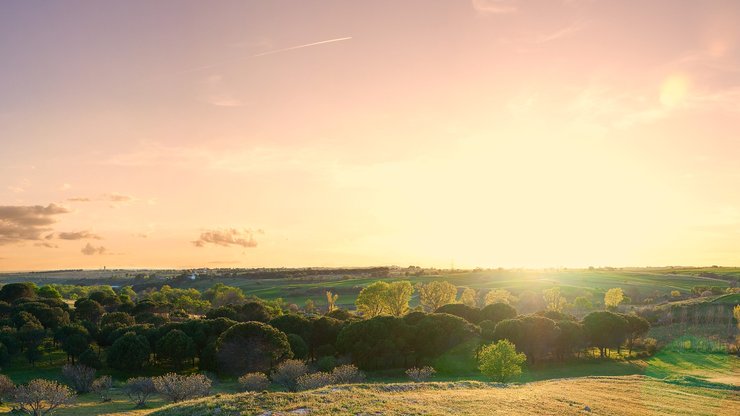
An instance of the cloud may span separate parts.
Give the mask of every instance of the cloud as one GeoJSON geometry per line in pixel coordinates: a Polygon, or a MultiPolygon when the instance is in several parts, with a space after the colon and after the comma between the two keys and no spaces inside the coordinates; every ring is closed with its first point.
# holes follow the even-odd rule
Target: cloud
{"type": "Polygon", "coordinates": [[[198,239],[191,242],[197,247],[203,247],[208,243],[220,246],[229,246],[236,245],[244,247],[252,248],[257,246],[257,242],[254,238],[254,232],[251,230],[241,230],[233,229],[215,230],[210,230],[202,233],[198,239]]]}
{"type": "Polygon", "coordinates": [[[476,12],[483,14],[508,14],[517,12],[518,8],[517,1],[513,0],[472,0],[471,3],[476,12]]]}
{"type": "Polygon", "coordinates": [[[81,252],[85,255],[93,255],[97,254],[101,255],[106,253],[106,248],[102,246],[96,247],[92,245],[88,242],[81,250],[81,252]]]}
{"type": "Polygon", "coordinates": [[[101,237],[88,231],[81,231],[77,232],[62,232],[58,233],[58,238],[64,240],[69,240],[92,239],[102,239],[101,237]]]}
{"type": "Polygon", "coordinates": [[[16,243],[28,240],[42,240],[42,234],[51,230],[50,226],[56,222],[55,216],[71,212],[67,208],[54,204],[50,204],[47,206],[0,206],[0,245],[7,244],[16,243]]]}
{"type": "Polygon", "coordinates": [[[61,191],[65,191],[71,189],[72,187],[69,183],[65,183],[61,185],[60,188],[61,191]]]}
{"type": "Polygon", "coordinates": [[[130,196],[115,193],[111,193],[109,194],[105,194],[103,197],[104,200],[112,202],[127,202],[135,200],[136,199],[130,196]]]}
{"type": "Polygon", "coordinates": [[[53,244],[48,242],[38,242],[33,245],[40,247],[53,248],[58,248],[58,245],[53,244]]]}
{"type": "Polygon", "coordinates": [[[115,193],[108,193],[96,198],[82,197],[78,197],[68,198],[67,201],[74,202],[93,202],[97,201],[112,202],[132,202],[137,200],[135,197],[127,195],[115,193]]]}

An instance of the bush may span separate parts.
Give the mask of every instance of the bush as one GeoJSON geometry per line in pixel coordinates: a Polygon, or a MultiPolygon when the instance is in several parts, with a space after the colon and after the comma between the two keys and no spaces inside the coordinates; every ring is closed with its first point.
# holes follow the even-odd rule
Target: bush
{"type": "Polygon", "coordinates": [[[211,380],[202,374],[186,375],[181,375],[174,373],[169,373],[162,376],[156,377],[152,379],[157,392],[172,402],[178,402],[194,398],[208,395],[211,387],[211,380]]]}
{"type": "Polygon", "coordinates": [[[272,381],[290,391],[297,391],[297,379],[302,376],[308,373],[308,367],[304,361],[290,359],[282,362],[276,367],[271,376],[272,381]]]}
{"type": "Polygon", "coordinates": [[[12,394],[14,388],[14,384],[10,378],[4,375],[0,374],[0,404],[2,404],[3,400],[12,394]]]}
{"type": "Polygon", "coordinates": [[[334,378],[330,373],[324,372],[315,372],[317,373],[306,374],[297,378],[297,389],[301,391],[310,390],[319,388],[330,385],[334,383],[334,378]]]}
{"type": "Polygon", "coordinates": [[[77,393],[86,393],[91,391],[93,381],[95,380],[96,370],[81,364],[75,364],[73,365],[67,364],[62,367],[62,375],[63,377],[77,393]]]}
{"type": "Polygon", "coordinates": [[[157,393],[152,378],[143,377],[129,378],[123,387],[124,393],[128,396],[130,400],[134,402],[137,408],[144,407],[148,399],[152,394],[157,393]]]}
{"type": "Polygon", "coordinates": [[[522,353],[517,353],[515,346],[509,341],[504,339],[495,343],[484,346],[481,350],[479,356],[480,369],[483,374],[498,382],[505,382],[509,380],[513,377],[521,374],[521,366],[526,360],[526,355],[522,353]]]}
{"type": "Polygon", "coordinates": [[[238,378],[238,382],[241,387],[243,391],[263,391],[267,389],[270,385],[270,381],[264,373],[255,372],[253,373],[248,373],[238,378]]]}
{"type": "Polygon", "coordinates": [[[342,365],[334,368],[331,373],[334,379],[334,384],[343,384],[360,383],[364,381],[365,377],[364,373],[358,370],[357,366],[350,364],[346,365],[342,365]]]}
{"type": "Polygon", "coordinates": [[[432,377],[436,373],[435,369],[429,366],[425,366],[421,368],[413,367],[409,369],[405,372],[410,379],[415,382],[421,382],[426,381],[432,377]]]}
{"type": "Polygon", "coordinates": [[[656,339],[654,338],[644,338],[643,341],[643,345],[648,354],[652,355],[656,353],[658,349],[658,343],[656,339]]]}
{"type": "Polygon", "coordinates": [[[100,397],[103,402],[107,402],[111,400],[109,392],[112,386],[112,378],[108,375],[104,375],[94,380],[91,386],[91,391],[97,393],[100,397]]]}
{"type": "Polygon", "coordinates": [[[333,356],[324,356],[317,360],[316,365],[319,370],[328,372],[333,370],[337,365],[337,359],[333,356]]]}
{"type": "Polygon", "coordinates": [[[14,395],[14,399],[21,411],[25,412],[34,416],[50,414],[54,410],[64,405],[71,404],[74,399],[74,394],[69,387],[63,385],[55,381],[40,379],[31,380],[27,385],[21,385],[15,388],[14,395]]]}

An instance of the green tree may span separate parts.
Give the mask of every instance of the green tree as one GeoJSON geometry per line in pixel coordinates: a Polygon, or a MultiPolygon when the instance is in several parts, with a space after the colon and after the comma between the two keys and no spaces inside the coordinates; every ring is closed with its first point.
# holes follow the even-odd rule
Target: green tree
{"type": "Polygon", "coordinates": [[[514,344],[507,340],[501,340],[497,342],[483,347],[479,354],[479,368],[484,375],[495,381],[504,383],[516,376],[520,375],[522,371],[522,365],[526,360],[526,355],[522,353],[517,353],[516,349],[514,344]]]}
{"type": "Polygon", "coordinates": [[[460,297],[460,302],[466,306],[473,308],[477,306],[477,293],[474,289],[470,288],[465,288],[462,293],[460,297]]]}
{"type": "Polygon", "coordinates": [[[149,344],[146,338],[142,335],[138,335],[133,332],[128,332],[116,340],[113,344],[107,351],[107,362],[110,367],[125,371],[135,371],[141,369],[148,360],[151,352],[149,344]]]}
{"type": "Polygon", "coordinates": [[[269,325],[257,322],[246,322],[232,326],[218,337],[216,348],[216,356],[219,368],[226,373],[234,375],[240,375],[254,371],[266,372],[278,362],[293,356],[286,334],[269,325]]]}
{"type": "Polygon", "coordinates": [[[386,299],[388,290],[389,284],[383,281],[377,281],[362,289],[358,295],[355,303],[359,312],[366,318],[371,318],[388,312],[386,299]]]}
{"type": "Polygon", "coordinates": [[[606,311],[598,311],[588,314],[583,320],[583,324],[585,332],[592,345],[600,349],[600,357],[606,357],[606,348],[619,348],[626,338],[628,324],[625,318],[617,314],[606,311]]]}
{"type": "Polygon", "coordinates": [[[409,303],[414,291],[413,287],[409,281],[398,281],[388,284],[385,297],[386,308],[387,312],[394,316],[401,316],[407,313],[409,309],[409,303]]]}
{"type": "Polygon", "coordinates": [[[559,287],[554,287],[543,291],[543,298],[545,302],[547,311],[548,310],[560,312],[561,313],[567,302],[566,298],[561,295],[559,287]]]}
{"type": "Polygon", "coordinates": [[[419,284],[418,287],[420,303],[426,311],[433,311],[447,304],[454,303],[456,299],[457,287],[446,281],[433,281],[427,284],[419,284]]]}
{"type": "Polygon", "coordinates": [[[493,289],[486,294],[484,304],[488,305],[496,303],[503,303],[512,305],[517,301],[516,297],[511,294],[508,290],[502,289],[493,289]]]}
{"type": "Polygon", "coordinates": [[[625,299],[624,294],[621,288],[613,288],[608,290],[605,294],[604,299],[604,303],[607,310],[615,310],[618,306],[625,299]]]}
{"type": "Polygon", "coordinates": [[[169,331],[167,334],[157,341],[156,346],[157,357],[162,361],[173,366],[177,369],[181,368],[184,361],[195,357],[196,353],[195,342],[181,330],[175,329],[169,331]]]}
{"type": "Polygon", "coordinates": [[[587,298],[583,296],[580,296],[575,298],[574,302],[574,306],[577,311],[582,313],[590,310],[594,307],[593,306],[592,302],[587,298]]]}
{"type": "Polygon", "coordinates": [[[42,298],[46,298],[61,299],[61,295],[55,287],[51,285],[45,285],[41,287],[40,287],[38,291],[38,296],[42,298]]]}

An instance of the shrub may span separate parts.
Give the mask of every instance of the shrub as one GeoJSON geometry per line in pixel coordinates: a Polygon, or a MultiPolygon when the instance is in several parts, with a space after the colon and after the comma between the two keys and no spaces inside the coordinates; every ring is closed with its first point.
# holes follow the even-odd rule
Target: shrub
{"type": "Polygon", "coordinates": [[[172,402],[178,402],[194,398],[208,395],[211,387],[211,380],[202,374],[186,375],[181,375],[174,373],[169,373],[162,376],[156,377],[152,379],[157,392],[172,402]]]}
{"type": "Polygon", "coordinates": [[[324,371],[328,372],[333,370],[337,365],[337,359],[333,356],[324,356],[317,360],[316,365],[320,371],[324,371]]]}
{"type": "Polygon", "coordinates": [[[272,381],[290,391],[297,391],[297,379],[302,376],[308,373],[308,367],[305,362],[298,360],[291,360],[282,361],[276,368],[271,375],[272,381]]]}
{"type": "Polygon", "coordinates": [[[505,382],[509,380],[513,377],[521,374],[521,366],[526,360],[526,355],[522,353],[517,353],[515,346],[509,341],[504,339],[495,343],[484,346],[481,350],[479,356],[479,368],[483,374],[498,382],[505,382]]]}
{"type": "Polygon", "coordinates": [[[270,381],[264,373],[255,372],[253,373],[248,373],[238,378],[238,382],[241,387],[243,391],[262,391],[267,389],[270,385],[270,381]]]}
{"type": "Polygon", "coordinates": [[[4,375],[0,374],[0,404],[2,404],[3,400],[12,394],[14,388],[14,384],[10,378],[4,375]]]}
{"type": "Polygon", "coordinates": [[[144,407],[148,399],[152,394],[156,393],[156,389],[151,378],[143,377],[129,378],[123,387],[124,393],[128,396],[130,400],[134,402],[137,408],[144,407]]]}
{"type": "Polygon", "coordinates": [[[96,370],[81,364],[75,364],[73,365],[67,364],[62,367],[62,375],[63,377],[77,393],[85,393],[90,392],[94,379],[95,381],[96,370]]]}
{"type": "Polygon", "coordinates": [[[334,383],[334,378],[330,373],[324,372],[315,372],[317,373],[306,374],[297,378],[297,389],[301,391],[307,390],[311,390],[323,387],[334,383]]]}
{"type": "Polygon", "coordinates": [[[656,353],[658,349],[658,344],[656,339],[654,338],[644,338],[643,341],[643,345],[648,354],[652,355],[656,353]]]}
{"type": "Polygon", "coordinates": [[[364,381],[365,377],[364,373],[358,370],[357,366],[350,364],[346,365],[342,365],[334,368],[331,373],[334,379],[334,384],[343,384],[360,383],[364,381]]]}
{"type": "Polygon", "coordinates": [[[436,373],[435,369],[429,366],[425,366],[421,368],[413,367],[409,369],[405,372],[410,379],[415,382],[421,382],[426,381],[432,377],[436,373]]]}
{"type": "Polygon", "coordinates": [[[100,396],[102,401],[107,402],[111,400],[110,398],[109,391],[112,386],[112,378],[108,375],[104,375],[94,380],[91,386],[91,391],[96,393],[100,396]]]}
{"type": "Polygon", "coordinates": [[[21,411],[36,416],[49,414],[54,410],[64,405],[71,404],[74,399],[74,394],[69,387],[63,385],[55,381],[42,379],[36,379],[31,381],[26,385],[21,385],[15,388],[14,395],[14,399],[21,411]]]}

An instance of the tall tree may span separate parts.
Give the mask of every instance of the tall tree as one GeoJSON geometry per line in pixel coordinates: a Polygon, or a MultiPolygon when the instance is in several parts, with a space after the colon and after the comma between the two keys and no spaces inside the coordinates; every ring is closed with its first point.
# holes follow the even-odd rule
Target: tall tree
{"type": "Polygon", "coordinates": [[[545,302],[547,311],[548,310],[560,312],[561,313],[567,302],[565,297],[561,296],[559,287],[554,287],[543,291],[543,298],[545,302]]]}
{"type": "Polygon", "coordinates": [[[465,305],[469,307],[477,307],[477,293],[474,289],[470,288],[465,288],[462,293],[460,297],[460,302],[465,305]]]}
{"type": "Polygon", "coordinates": [[[621,288],[613,288],[608,290],[605,294],[604,299],[604,303],[607,310],[615,310],[618,306],[624,299],[624,294],[621,288]]]}
{"type": "Polygon", "coordinates": [[[454,303],[456,298],[457,291],[457,287],[446,281],[433,281],[427,284],[419,284],[418,287],[420,303],[426,311],[433,311],[447,304],[454,303]]]}
{"type": "Polygon", "coordinates": [[[401,316],[407,313],[409,309],[409,303],[414,291],[413,287],[409,281],[397,281],[389,284],[386,293],[386,310],[392,315],[397,316],[401,316]]]}
{"type": "Polygon", "coordinates": [[[355,303],[359,312],[367,318],[371,318],[389,312],[387,308],[387,301],[389,284],[383,281],[377,281],[363,288],[358,295],[355,303]]]}

